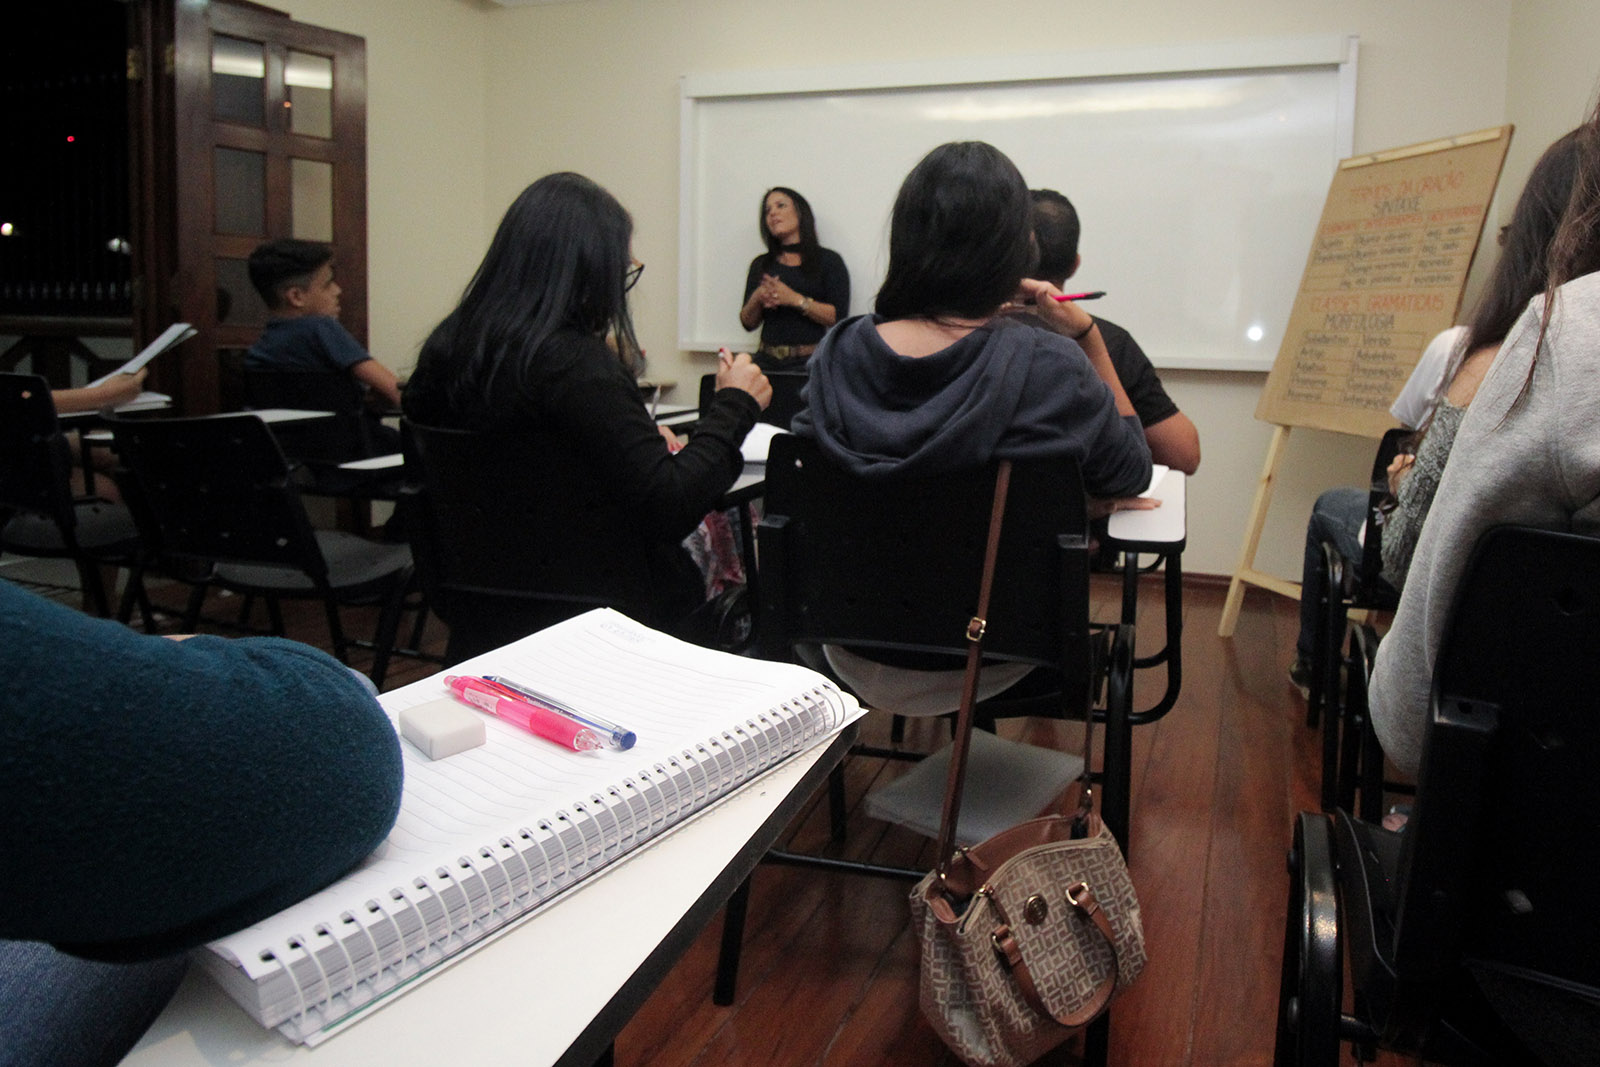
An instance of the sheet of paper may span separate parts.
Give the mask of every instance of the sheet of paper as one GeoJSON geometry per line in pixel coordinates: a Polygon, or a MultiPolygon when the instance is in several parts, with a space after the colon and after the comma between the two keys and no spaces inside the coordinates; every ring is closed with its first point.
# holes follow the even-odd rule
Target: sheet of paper
{"type": "Polygon", "coordinates": [[[99,386],[118,374],[133,374],[140,370],[156,356],[170,348],[195,335],[197,331],[188,323],[174,323],[159,336],[125,364],[113,371],[87,384],[89,388],[99,386]]]}
{"type": "Polygon", "coordinates": [[[746,462],[766,463],[772,439],[785,431],[779,427],[768,423],[757,422],[746,436],[741,446],[741,452],[746,462]]]}

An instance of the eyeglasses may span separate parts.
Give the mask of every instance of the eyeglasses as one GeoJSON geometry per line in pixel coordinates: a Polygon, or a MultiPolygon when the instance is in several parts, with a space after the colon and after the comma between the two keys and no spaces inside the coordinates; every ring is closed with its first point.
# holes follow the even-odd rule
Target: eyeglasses
{"type": "Polygon", "coordinates": [[[625,291],[631,290],[637,283],[644,269],[644,263],[634,260],[630,266],[625,272],[624,277],[624,285],[625,291]]]}

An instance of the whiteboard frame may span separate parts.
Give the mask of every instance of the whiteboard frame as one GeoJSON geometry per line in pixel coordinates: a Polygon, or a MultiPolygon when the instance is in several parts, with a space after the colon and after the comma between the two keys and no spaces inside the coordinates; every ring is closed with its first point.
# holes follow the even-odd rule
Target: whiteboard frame
{"type": "MultiPolygon", "coordinates": [[[[680,76],[679,261],[678,348],[686,352],[713,352],[729,340],[691,336],[693,305],[698,280],[693,178],[697,155],[695,109],[701,101],[730,97],[784,96],[894,89],[930,89],[975,84],[1015,84],[1110,77],[1330,68],[1339,71],[1334,143],[1330,148],[1330,177],[1341,160],[1352,156],[1359,38],[1355,33],[1109,50],[1101,49],[1026,56],[980,57],[779,70],[759,69],[695,74],[680,76]]],[[[1181,369],[1270,371],[1257,360],[1220,360],[1184,361],[1181,369]]]]}

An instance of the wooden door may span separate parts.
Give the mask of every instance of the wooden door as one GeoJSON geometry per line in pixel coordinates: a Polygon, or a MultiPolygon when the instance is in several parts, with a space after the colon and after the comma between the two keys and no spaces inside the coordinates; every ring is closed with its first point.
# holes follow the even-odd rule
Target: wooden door
{"type": "Polygon", "coordinates": [[[174,391],[185,414],[219,410],[219,351],[249,347],[268,314],[245,273],[248,254],[264,240],[293,236],[334,246],[344,324],[364,346],[367,342],[365,55],[363,38],[292,21],[286,14],[254,4],[153,0],[145,40],[153,69],[144,87],[145,125],[135,136],[135,153],[145,146],[137,181],[145,188],[141,263],[146,269],[138,332],[151,335],[168,321],[188,321],[200,334],[177,351],[177,366],[165,366],[156,386],[174,391]]]}

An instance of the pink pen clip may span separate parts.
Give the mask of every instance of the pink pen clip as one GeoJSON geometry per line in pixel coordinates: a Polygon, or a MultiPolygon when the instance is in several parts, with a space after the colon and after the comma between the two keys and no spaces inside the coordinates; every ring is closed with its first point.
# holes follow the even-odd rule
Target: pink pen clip
{"type": "Polygon", "coordinates": [[[606,743],[594,730],[552,710],[505,695],[505,690],[480,679],[462,676],[447,676],[444,681],[461,700],[536,735],[576,751],[590,751],[608,747],[606,743]]]}

